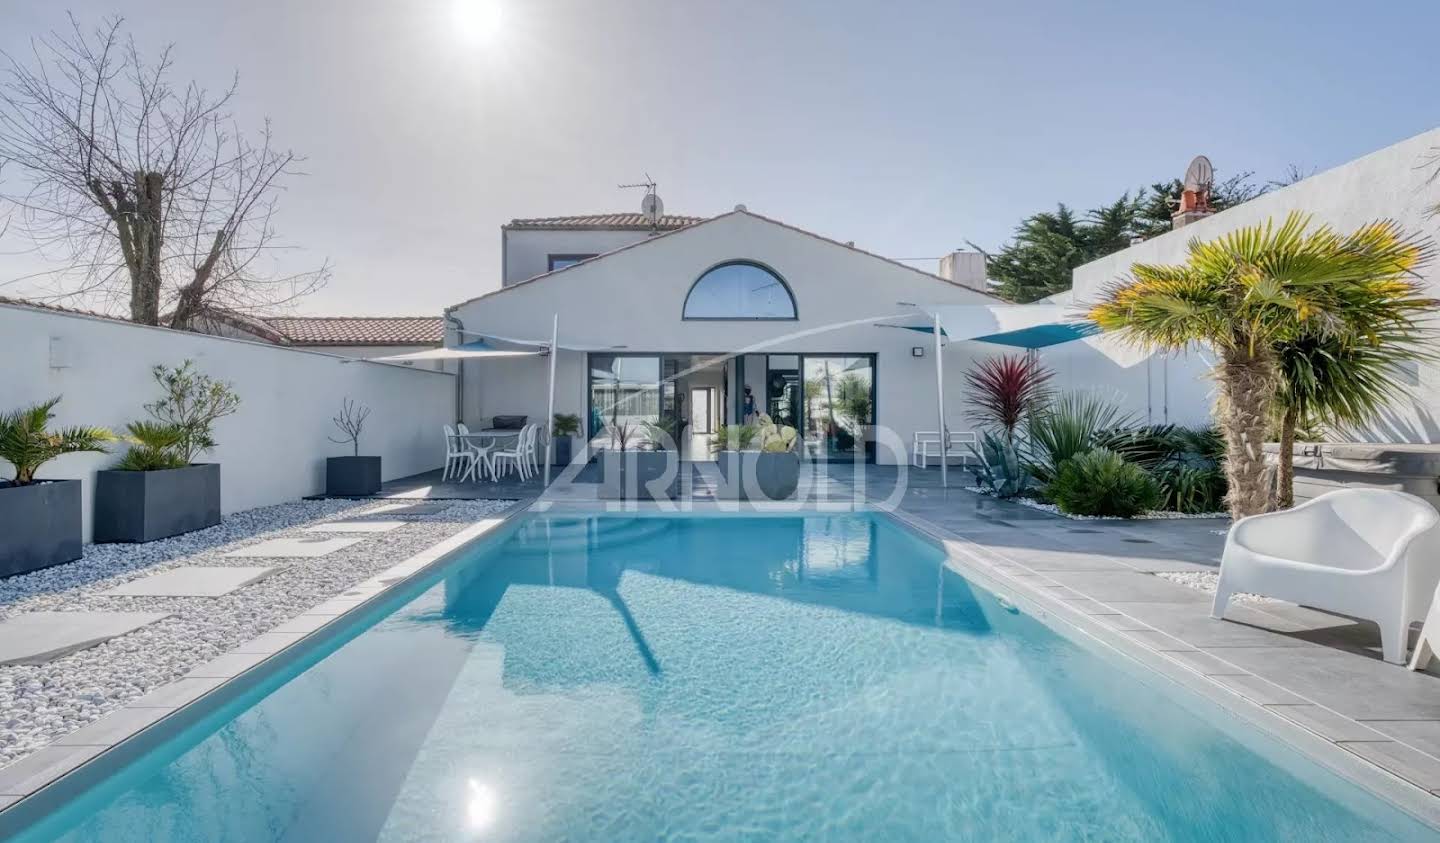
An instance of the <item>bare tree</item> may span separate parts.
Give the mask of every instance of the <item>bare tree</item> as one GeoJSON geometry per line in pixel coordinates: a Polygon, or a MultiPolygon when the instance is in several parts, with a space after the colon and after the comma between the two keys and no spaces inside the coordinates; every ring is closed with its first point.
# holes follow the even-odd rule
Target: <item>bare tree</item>
{"type": "Polygon", "coordinates": [[[72,16],[68,30],[33,40],[27,60],[0,53],[0,163],[24,182],[20,192],[0,194],[16,211],[17,229],[27,233],[42,253],[61,255],[64,265],[56,273],[58,297],[101,298],[116,308],[128,300],[130,318],[139,322],[188,328],[208,309],[254,312],[281,306],[322,286],[329,276],[328,264],[295,275],[275,272],[275,250],[280,248],[272,223],[278,192],[299,161],[293,152],[274,147],[268,123],[252,136],[238,130],[228,110],[239,78],[216,94],[193,82],[177,88],[170,83],[173,47],[165,47],[154,61],[145,60],[118,17],[89,32],[72,16]]]}

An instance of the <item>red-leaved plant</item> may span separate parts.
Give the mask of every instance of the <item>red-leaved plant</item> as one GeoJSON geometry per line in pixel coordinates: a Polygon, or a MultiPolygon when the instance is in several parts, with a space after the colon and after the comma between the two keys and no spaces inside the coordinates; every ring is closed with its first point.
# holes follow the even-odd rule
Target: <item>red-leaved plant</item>
{"type": "Polygon", "coordinates": [[[1007,440],[1013,440],[1015,430],[1028,414],[1044,406],[1050,398],[1049,383],[1054,373],[1045,367],[1033,356],[1016,354],[993,357],[982,360],[964,375],[968,386],[965,402],[968,417],[986,429],[1002,431],[1007,440]]]}

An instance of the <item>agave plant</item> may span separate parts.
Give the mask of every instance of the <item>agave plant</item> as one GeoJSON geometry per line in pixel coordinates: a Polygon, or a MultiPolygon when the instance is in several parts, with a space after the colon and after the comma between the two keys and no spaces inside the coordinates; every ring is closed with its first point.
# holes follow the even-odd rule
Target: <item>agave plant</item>
{"type": "Polygon", "coordinates": [[[52,431],[46,429],[54,417],[53,409],[61,399],[57,397],[24,409],[0,415],[0,459],[10,463],[14,469],[12,485],[23,486],[35,482],[35,474],[43,464],[61,455],[80,452],[106,452],[105,444],[115,439],[114,434],[102,427],[75,426],[52,431]]]}
{"type": "Polygon", "coordinates": [[[1050,398],[1049,383],[1054,373],[1043,366],[1036,357],[1024,355],[1001,355],[980,361],[964,375],[968,386],[966,398],[967,415],[983,428],[1002,433],[1006,440],[1013,441],[1016,430],[1029,414],[1044,406],[1050,398]]]}
{"type": "Polygon", "coordinates": [[[1272,223],[1238,229],[1211,241],[1191,240],[1184,265],[1132,265],[1131,276],[1108,288],[1090,311],[1091,320],[1142,347],[1182,351],[1193,343],[1207,343],[1219,357],[1214,373],[1219,395],[1218,418],[1227,446],[1225,465],[1231,514],[1237,518],[1267,511],[1272,503],[1262,447],[1280,382],[1276,347],[1312,335],[1352,345],[1382,346],[1384,336],[1420,334],[1437,301],[1426,296],[1416,271],[1430,259],[1430,250],[1391,222],[1370,223],[1345,236],[1324,227],[1310,229],[1308,216],[1292,213],[1278,226],[1272,223]]]}
{"type": "Polygon", "coordinates": [[[1001,498],[1013,497],[1025,491],[1030,479],[1029,472],[1014,443],[1009,438],[987,431],[981,437],[978,450],[973,444],[970,448],[977,458],[976,478],[982,488],[1001,498]]]}

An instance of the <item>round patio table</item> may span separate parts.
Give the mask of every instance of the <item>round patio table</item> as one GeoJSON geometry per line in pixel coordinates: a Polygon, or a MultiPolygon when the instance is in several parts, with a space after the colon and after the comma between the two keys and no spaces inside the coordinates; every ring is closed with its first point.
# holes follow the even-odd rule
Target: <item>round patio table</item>
{"type": "MultiPolygon", "coordinates": [[[[492,429],[472,430],[465,434],[455,433],[455,438],[467,444],[473,443],[476,448],[481,451],[488,451],[498,447],[501,439],[517,439],[523,431],[518,429],[492,429]]],[[[479,460],[472,460],[470,465],[461,477],[461,482],[466,482],[478,475],[480,464],[479,460]]],[[[497,479],[492,475],[491,480],[497,479]]]]}

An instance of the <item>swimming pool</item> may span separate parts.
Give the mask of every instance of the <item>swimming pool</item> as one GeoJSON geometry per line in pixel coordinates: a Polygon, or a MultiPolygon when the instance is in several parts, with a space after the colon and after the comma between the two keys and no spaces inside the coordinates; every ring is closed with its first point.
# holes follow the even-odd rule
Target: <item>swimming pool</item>
{"type": "Polygon", "coordinates": [[[1145,840],[1423,840],[1434,831],[1242,724],[1222,727],[1208,703],[1067,639],[945,568],[942,551],[881,515],[829,516],[528,516],[374,610],[351,629],[137,756],[98,786],[56,808],[20,840],[385,840],[1145,840]]]}

